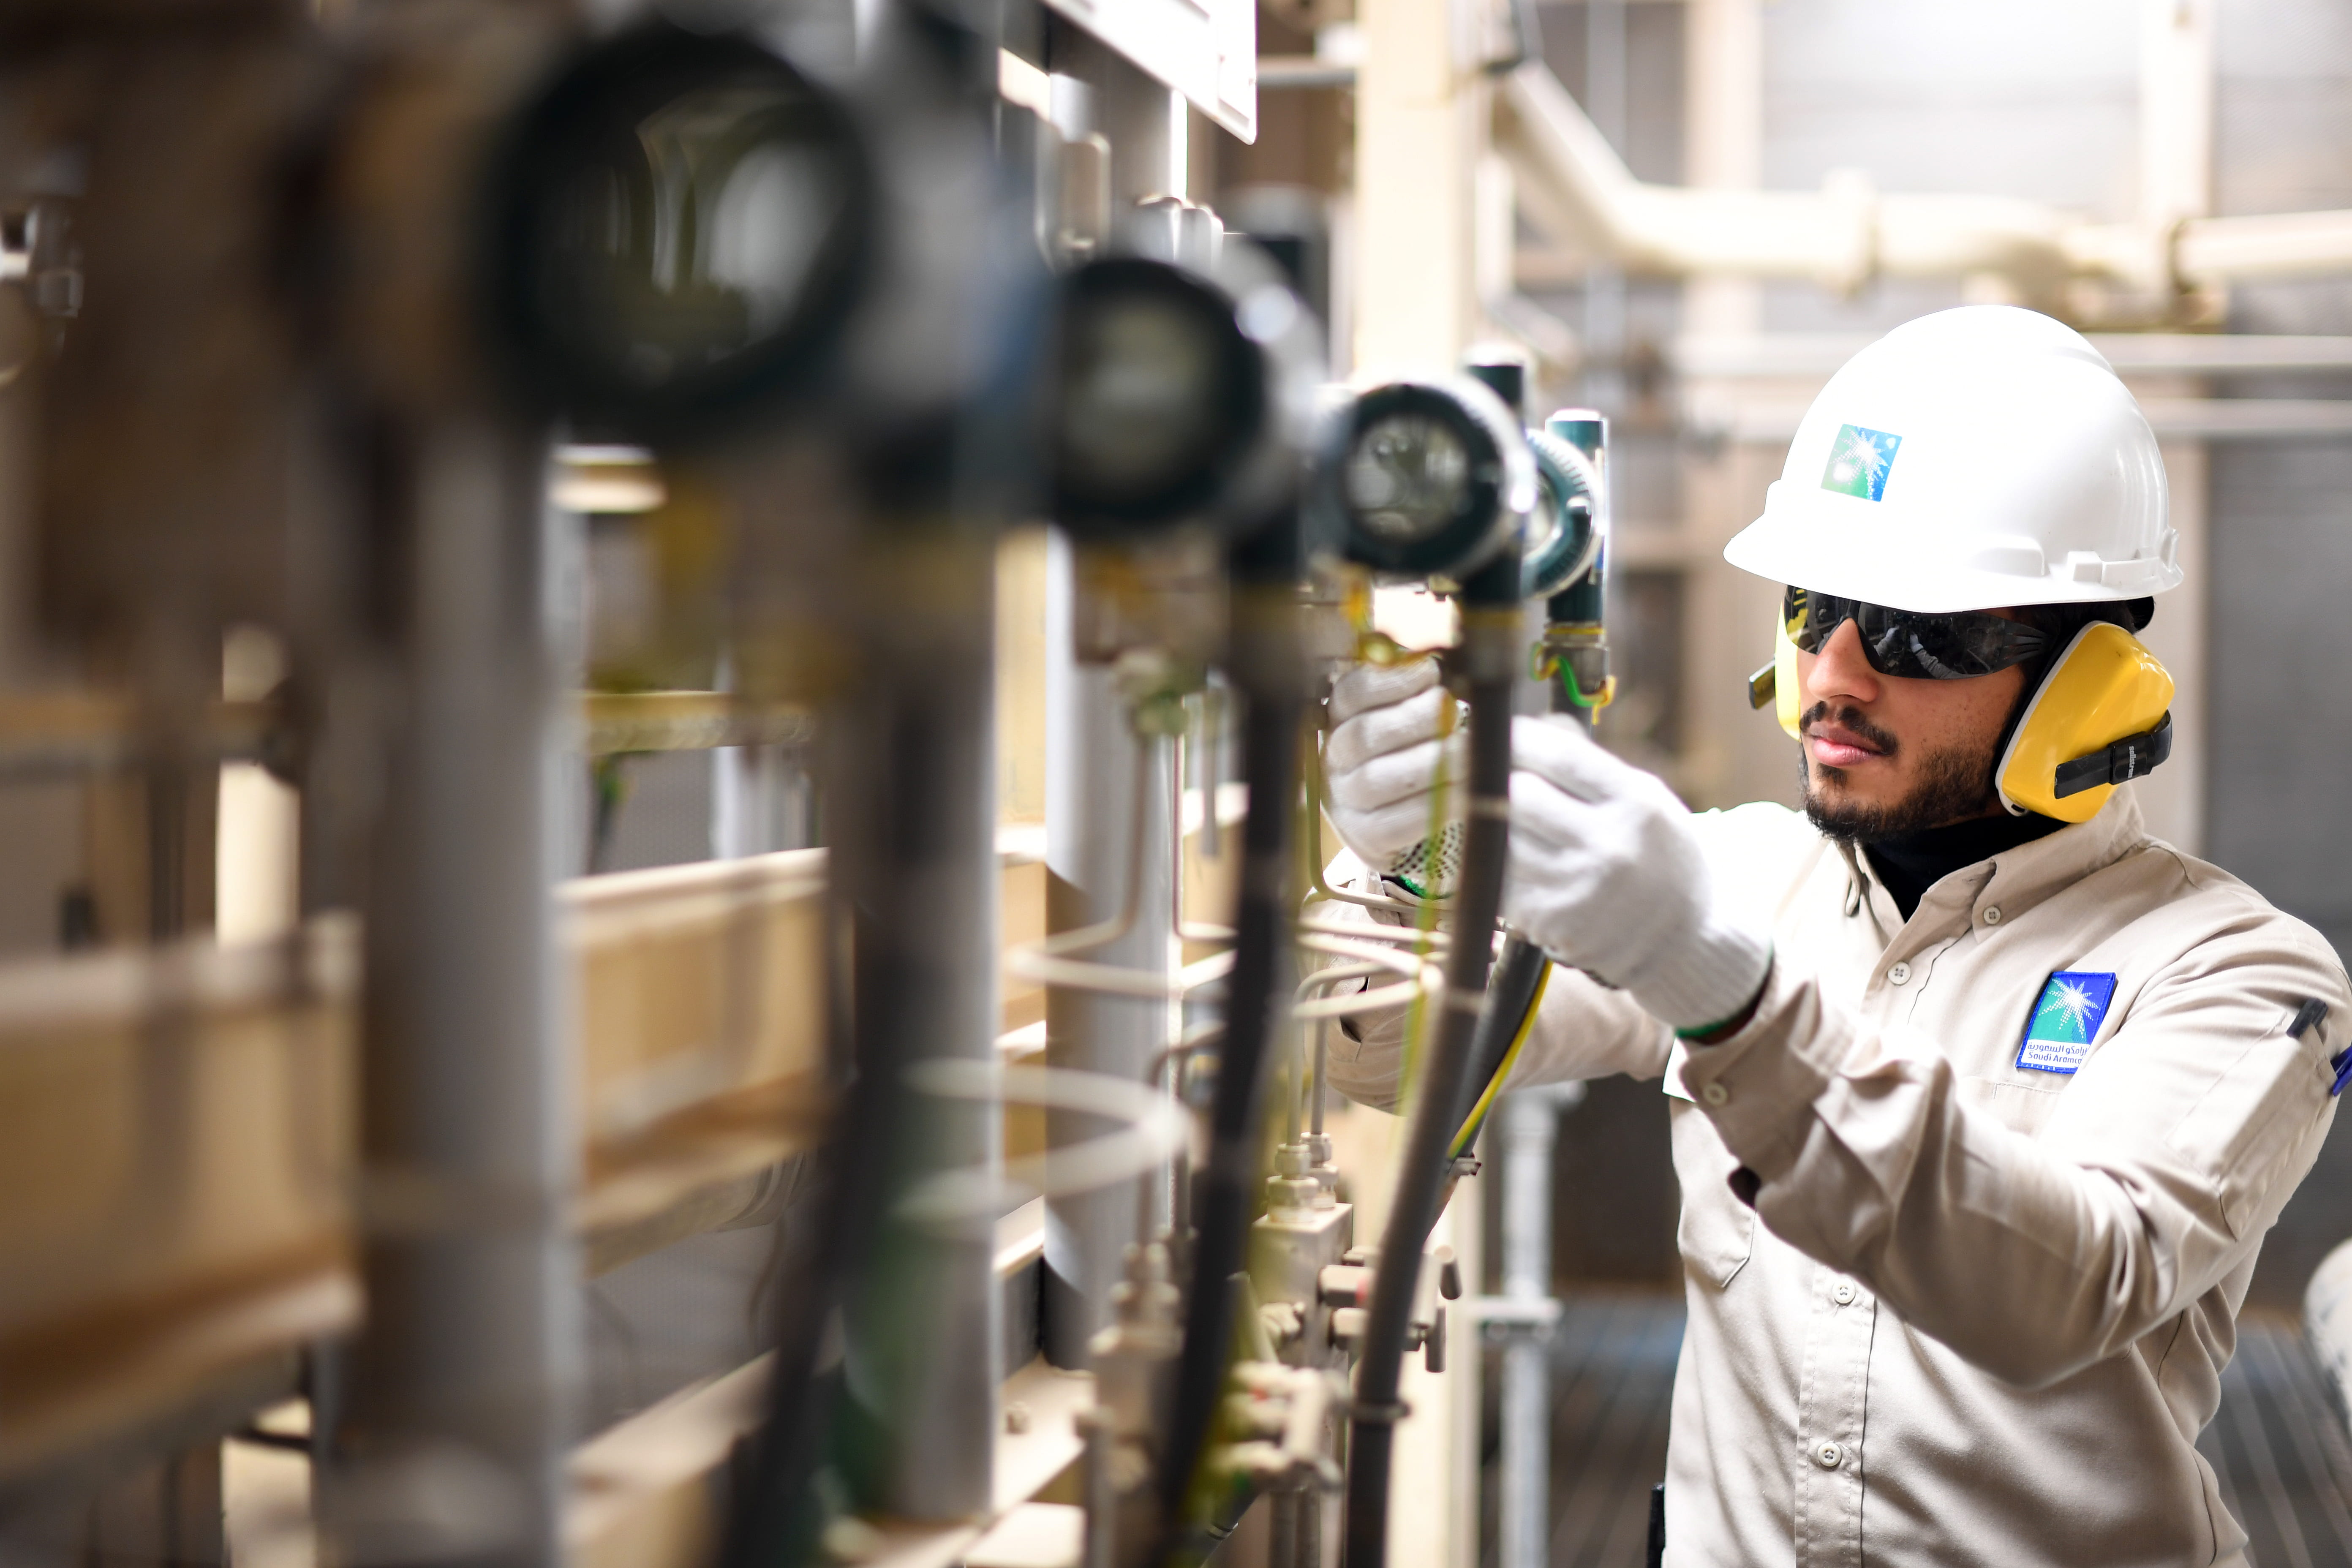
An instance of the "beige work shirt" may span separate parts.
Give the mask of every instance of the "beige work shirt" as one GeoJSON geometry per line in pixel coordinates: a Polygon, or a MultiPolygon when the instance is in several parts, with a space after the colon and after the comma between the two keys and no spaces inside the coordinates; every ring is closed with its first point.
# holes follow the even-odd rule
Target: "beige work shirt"
{"type": "MultiPolygon", "coordinates": [[[[1801,816],[1765,804],[1696,817],[1717,878],[1772,923],[1776,964],[1751,1024],[1719,1046],[1684,1047],[1621,993],[1557,970],[1514,1079],[1528,1083],[1623,1074],[1663,1079],[1670,1106],[1689,1317],[1675,1383],[1667,1470],[1668,1565],[1977,1564],[2158,1568],[2241,1562],[2244,1541],[2193,1440],[2212,1415],[2262,1238],[2314,1160],[2334,1114],[2332,1056],[2352,1039],[2352,994],[2329,945],[2230,875],[2147,837],[2127,785],[2097,816],[1943,878],[1905,921],[1862,858],[1824,840],[1801,816]],[[2020,1065],[2069,1054],[2021,1044],[2051,975],[2113,974],[2113,995],[2075,1071],[2020,1065]],[[2291,1038],[2289,1023],[2315,997],[2329,1009],[2323,1025],[2291,1038]],[[1762,1181],[1752,1209],[1728,1182],[1742,1165],[1762,1181]]],[[[1402,1015],[1358,1020],[1356,1040],[1333,1039],[1333,1084],[1372,1104],[1393,1100],[1402,1015]]]]}

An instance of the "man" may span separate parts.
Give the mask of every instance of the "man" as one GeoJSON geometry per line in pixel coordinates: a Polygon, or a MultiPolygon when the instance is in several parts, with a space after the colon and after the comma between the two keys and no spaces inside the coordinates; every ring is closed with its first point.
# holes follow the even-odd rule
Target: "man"
{"type": "MultiPolygon", "coordinates": [[[[1765,804],[1692,816],[1658,780],[1607,755],[1570,720],[1521,720],[1516,731],[1507,922],[1559,961],[1516,1078],[1662,1077],[1670,1103],[1689,1311],[1675,1386],[1665,1493],[1667,1564],[2241,1565],[2245,1540],[2192,1442],[2212,1414],[2261,1239],[2313,1161],[2332,1118],[2352,997],[2326,943],[2229,875],[2147,836],[2127,781],[2168,742],[2169,680],[2129,636],[2179,580],[2155,440],[2119,380],[2083,338],[2030,311],[1979,307],[1916,321],[1857,355],[1815,401],[1761,518],[1727,549],[1732,563],[1787,584],[1784,711],[1801,738],[1804,814],[1765,804]],[[2154,710],[2119,720],[2116,691],[2154,710]]],[[[1374,886],[1411,898],[1452,746],[1450,702],[1427,665],[1348,674],[1331,700],[1331,818],[1374,886]]],[[[1367,1014],[1333,1053],[1333,1081],[1360,1099],[1394,1100],[1404,1020],[1367,1014]]]]}

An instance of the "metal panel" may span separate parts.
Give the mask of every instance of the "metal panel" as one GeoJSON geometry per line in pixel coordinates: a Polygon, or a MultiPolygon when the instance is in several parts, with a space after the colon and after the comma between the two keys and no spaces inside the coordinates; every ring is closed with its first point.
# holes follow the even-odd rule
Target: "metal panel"
{"type": "Polygon", "coordinates": [[[1053,9],[1182,96],[1194,107],[1245,142],[1256,139],[1256,0],[1046,0],[1053,9]]]}

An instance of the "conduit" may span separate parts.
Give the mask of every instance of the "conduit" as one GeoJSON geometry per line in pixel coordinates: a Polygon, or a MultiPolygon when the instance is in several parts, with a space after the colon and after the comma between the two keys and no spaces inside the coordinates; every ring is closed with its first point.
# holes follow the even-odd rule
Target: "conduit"
{"type": "Polygon", "coordinates": [[[1161,1507],[1168,1543],[1181,1545],[1218,1401],[1223,1394],[1234,1313],[1227,1281],[1244,1268],[1258,1176],[1258,1144],[1274,998],[1289,990],[1288,812],[1280,807],[1297,792],[1302,704],[1275,680],[1256,680],[1244,714],[1244,768],[1253,806],[1243,825],[1241,885],[1236,921],[1235,965],[1229,988],[1225,1032],[1211,1111],[1207,1157],[1196,1174],[1192,1205],[1198,1226],[1190,1272],[1190,1303],[1161,1459],[1161,1507]]]}
{"type": "MultiPolygon", "coordinates": [[[[1476,1093],[1473,1044],[1495,951],[1490,937],[1499,915],[1507,857],[1512,689],[1519,647],[1516,619],[1465,607],[1482,586],[1475,579],[1465,595],[1465,648],[1469,662],[1469,807],[1462,880],[1454,911],[1454,934],[1433,1041],[1409,1120],[1360,1349],[1351,1414],[1344,1515],[1348,1568],[1386,1568],[1387,1519],[1404,1352],[1423,1247],[1442,1208],[1452,1166],[1451,1143],[1476,1093]]],[[[1508,574],[1496,596],[1516,594],[1519,565],[1517,550],[1484,575],[1508,574]]]]}

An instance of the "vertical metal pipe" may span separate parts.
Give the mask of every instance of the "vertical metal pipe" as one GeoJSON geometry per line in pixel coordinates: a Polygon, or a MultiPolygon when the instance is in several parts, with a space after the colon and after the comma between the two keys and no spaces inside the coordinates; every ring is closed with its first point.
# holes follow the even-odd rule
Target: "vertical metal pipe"
{"type": "MultiPolygon", "coordinates": [[[[832,646],[821,734],[833,935],[848,960],[835,966],[855,1073],[831,1149],[836,1188],[807,1289],[783,1300],[768,1423],[750,1458],[722,1560],[751,1568],[806,1560],[829,1489],[810,1482],[829,1463],[857,1510],[924,1521],[972,1520],[990,1510],[1003,1331],[992,1247],[1002,1156],[1002,1111],[994,1099],[955,1099],[927,1068],[953,1064],[984,1082],[1000,1029],[994,690],[995,560],[1013,407],[992,345],[1002,323],[1024,319],[989,150],[996,47],[928,6],[859,5],[864,127],[871,139],[886,238],[873,294],[853,324],[834,439],[858,515],[810,613],[832,646]],[[835,1365],[824,1350],[837,1321],[844,1352],[835,1365]]],[[[810,519],[794,507],[775,521],[800,533],[810,519]]]]}
{"type": "MultiPolygon", "coordinates": [[[[1067,542],[1057,535],[1050,548],[1047,601],[1047,722],[1048,926],[1058,933],[1132,915],[1125,933],[1083,956],[1092,961],[1166,973],[1172,933],[1171,841],[1172,799],[1158,744],[1136,737],[1107,662],[1084,662],[1071,633],[1084,616],[1067,542]]],[[[1055,1365],[1085,1367],[1087,1341],[1110,1321],[1108,1292],[1121,1279],[1123,1248],[1139,1237],[1137,1181],[1123,1181],[1093,1191],[1048,1198],[1045,1247],[1045,1349],[1055,1365]]],[[[1048,1063],[1143,1081],[1165,1040],[1169,1008],[1164,1001],[1056,989],[1047,1001],[1048,1063]]],[[[1048,1113],[1048,1140],[1057,1147],[1105,1131],[1098,1120],[1056,1110],[1048,1113]]]]}
{"type": "Polygon", "coordinates": [[[1265,1495],[1259,1500],[1269,1510],[1268,1541],[1265,1556],[1269,1568],[1316,1568],[1301,1556],[1302,1537],[1300,1519],[1303,1505],[1312,1499],[1313,1493],[1286,1489],[1265,1495]]]}
{"type": "Polygon", "coordinates": [[[453,418],[391,439],[375,476],[375,523],[403,541],[395,652],[404,696],[389,740],[383,805],[368,882],[362,1101],[368,1326],[350,1363],[349,1403],[326,1498],[336,1556],[355,1563],[559,1563],[564,1460],[580,1359],[576,1253],[566,1228],[576,1155],[572,1090],[553,977],[551,885],[561,821],[547,609],[543,449],[481,418],[453,418]]]}
{"type": "Polygon", "coordinates": [[[744,747],[716,748],[710,753],[711,781],[710,854],[716,859],[734,858],[758,853],[760,810],[762,804],[756,752],[744,747]]]}
{"type": "MultiPolygon", "coordinates": [[[[1109,919],[1121,910],[1134,841],[1134,768],[1149,765],[1150,749],[1138,743],[1112,687],[1110,665],[1083,658],[1076,636],[1085,610],[1070,544],[1057,532],[1049,545],[1046,672],[1049,929],[1057,932],[1109,919]]],[[[1110,146],[1110,218],[1115,225],[1147,196],[1179,194],[1185,148],[1171,137],[1171,94],[1099,42],[1074,29],[1055,87],[1069,114],[1058,127],[1066,137],[1100,132],[1110,146]]],[[[1139,1202],[1134,1184],[1123,1183],[1093,1193],[1048,1200],[1044,1347],[1049,1360],[1062,1367],[1084,1367],[1088,1338],[1110,1321],[1108,1291],[1121,1277],[1123,1249],[1136,1236],[1139,1202]]],[[[1048,1063],[1142,1079],[1167,1031],[1165,1004],[1056,991],[1047,998],[1048,1063]]],[[[1136,924],[1121,940],[1087,956],[1107,963],[1165,971],[1171,931],[1171,822],[1174,806],[1164,777],[1154,777],[1146,803],[1136,924]]],[[[1104,1130],[1097,1121],[1049,1111],[1048,1136],[1054,1144],[1104,1130]]]]}
{"type": "MultiPolygon", "coordinates": [[[[1503,1351],[1498,1568],[1545,1568],[1549,1556],[1550,1394],[1547,1335],[1513,1331],[1503,1351]]],[[[1506,1299],[1537,1300],[1551,1295],[1552,1175],[1560,1095],[1539,1089],[1507,1094],[1500,1106],[1502,1291],[1506,1299]]]]}
{"type": "MultiPolygon", "coordinates": [[[[1626,0],[1590,0],[1587,9],[1585,106],[1594,124],[1622,156],[1628,144],[1628,63],[1626,0]]],[[[1621,405],[1626,391],[1624,364],[1627,349],[1627,289],[1622,271],[1605,264],[1589,269],[1585,285],[1586,339],[1590,359],[1586,377],[1588,399],[1606,409],[1621,405]]]]}
{"type": "MultiPolygon", "coordinates": [[[[858,563],[861,679],[827,714],[834,769],[833,865],[841,907],[855,922],[852,1005],[858,1074],[902,1087],[918,1063],[943,1058],[991,1064],[999,1030],[993,709],[994,537],[981,527],[885,517],[871,520],[858,563]]],[[[995,1102],[903,1092],[896,1113],[884,1123],[891,1142],[872,1239],[844,1312],[848,1336],[843,1442],[853,1490],[866,1505],[908,1519],[977,1518],[990,1508],[1003,1309],[992,1269],[993,1209],[952,1221],[908,1214],[905,1197],[939,1173],[992,1171],[1002,1160],[1002,1121],[995,1102]]]]}

